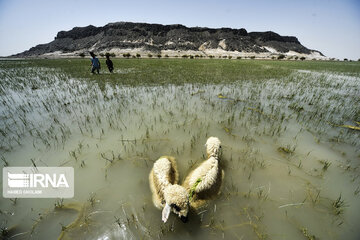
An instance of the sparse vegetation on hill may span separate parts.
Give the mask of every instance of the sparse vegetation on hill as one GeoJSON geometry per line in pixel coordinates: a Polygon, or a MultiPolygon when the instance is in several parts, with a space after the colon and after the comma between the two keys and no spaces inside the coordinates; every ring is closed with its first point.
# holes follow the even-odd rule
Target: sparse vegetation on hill
{"type": "Polygon", "coordinates": [[[130,58],[131,54],[129,53],[125,53],[124,52],[123,57],[128,58],[130,58]]]}

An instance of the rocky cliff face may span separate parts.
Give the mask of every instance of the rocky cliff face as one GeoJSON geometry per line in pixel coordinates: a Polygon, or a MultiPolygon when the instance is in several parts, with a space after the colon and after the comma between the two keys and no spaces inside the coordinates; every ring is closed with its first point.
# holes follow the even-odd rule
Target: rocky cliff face
{"type": "Polygon", "coordinates": [[[221,52],[238,53],[264,54],[269,53],[275,54],[286,53],[310,54],[317,53],[317,55],[322,56],[320,52],[309,49],[300,44],[296,37],[281,36],[273,32],[252,32],[248,33],[244,28],[239,29],[223,28],[218,29],[194,27],[190,28],[180,25],[167,25],[140,23],[121,22],[107,24],[102,27],[96,27],[91,25],[86,27],[76,27],[69,31],[60,31],[52,42],[46,44],[42,44],[14,56],[21,57],[30,57],[46,55],[50,55],[54,53],[62,54],[77,55],[82,52],[87,53],[88,51],[101,52],[113,51],[118,52],[125,49],[137,49],[137,51],[160,53],[164,51],[176,52],[185,51],[193,51],[206,55],[210,54],[209,50],[221,50],[221,52]]]}

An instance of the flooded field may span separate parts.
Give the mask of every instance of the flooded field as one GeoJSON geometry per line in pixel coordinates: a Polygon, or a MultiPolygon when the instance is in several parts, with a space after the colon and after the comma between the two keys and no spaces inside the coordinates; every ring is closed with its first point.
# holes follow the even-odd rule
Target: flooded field
{"type": "MultiPolygon", "coordinates": [[[[139,80],[139,76],[152,78],[152,68],[141,68],[142,63],[119,66],[115,73],[92,76],[88,73],[82,77],[61,68],[34,65],[29,61],[0,61],[0,156],[2,166],[71,166],[75,172],[75,195],[73,199],[14,199],[0,198],[0,216],[1,238],[10,239],[360,239],[360,203],[360,73],[314,69],[317,62],[309,63],[302,69],[297,67],[289,71],[283,67],[262,61],[258,67],[248,67],[254,74],[239,76],[234,72],[216,70],[219,76],[223,74],[224,82],[216,81],[204,82],[209,73],[201,67],[191,76],[193,80],[172,84],[172,78],[180,79],[181,73],[167,74],[169,70],[152,66],[167,82],[160,84],[139,80]],[[148,176],[154,162],[162,155],[174,156],[178,164],[181,182],[193,168],[206,159],[204,143],[209,136],[217,136],[224,144],[221,164],[226,172],[221,194],[202,209],[189,215],[189,222],[184,224],[173,213],[165,225],[161,220],[161,212],[152,205],[148,176]]],[[[182,68],[181,59],[176,66],[182,68]]],[[[200,64],[215,63],[208,60],[200,64]]],[[[225,65],[227,60],[217,60],[225,65]]],[[[161,61],[154,59],[147,62],[161,61]]]]}

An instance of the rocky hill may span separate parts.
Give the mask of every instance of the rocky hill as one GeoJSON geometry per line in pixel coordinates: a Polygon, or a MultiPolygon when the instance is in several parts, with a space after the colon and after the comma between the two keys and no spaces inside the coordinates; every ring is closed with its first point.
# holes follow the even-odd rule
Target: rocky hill
{"type": "Polygon", "coordinates": [[[296,37],[282,36],[276,33],[270,31],[266,32],[248,32],[243,28],[239,29],[223,28],[215,29],[211,28],[193,27],[189,28],[182,25],[169,25],[123,22],[117,22],[108,24],[102,27],[97,27],[90,25],[86,27],[76,27],[69,31],[60,31],[52,42],[45,44],[41,44],[31,48],[27,51],[14,55],[16,57],[77,56],[86,54],[90,51],[101,54],[106,52],[110,52],[120,56],[125,53],[135,54],[137,53],[146,56],[151,53],[172,56],[181,56],[184,54],[190,54],[202,56],[238,56],[247,57],[254,56],[258,58],[267,58],[282,54],[290,56],[304,56],[308,58],[325,58],[319,51],[309,49],[303,46],[296,37]]]}

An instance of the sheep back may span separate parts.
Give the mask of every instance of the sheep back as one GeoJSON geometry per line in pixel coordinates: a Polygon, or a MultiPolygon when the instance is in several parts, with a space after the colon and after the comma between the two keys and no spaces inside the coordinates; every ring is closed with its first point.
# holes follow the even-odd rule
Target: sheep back
{"type": "Polygon", "coordinates": [[[168,156],[162,156],[155,162],[153,167],[149,175],[149,182],[152,195],[153,202],[155,206],[161,210],[164,206],[164,191],[165,187],[171,184],[177,184],[179,180],[179,175],[176,163],[175,158],[168,156]]]}
{"type": "Polygon", "coordinates": [[[183,185],[189,193],[191,189],[198,180],[198,179],[202,179],[197,185],[194,193],[191,199],[190,204],[193,209],[197,209],[204,205],[207,201],[211,199],[220,193],[220,191],[224,177],[224,171],[220,167],[218,161],[214,157],[210,157],[209,159],[205,161],[201,164],[187,176],[183,184],[183,185]]]}

